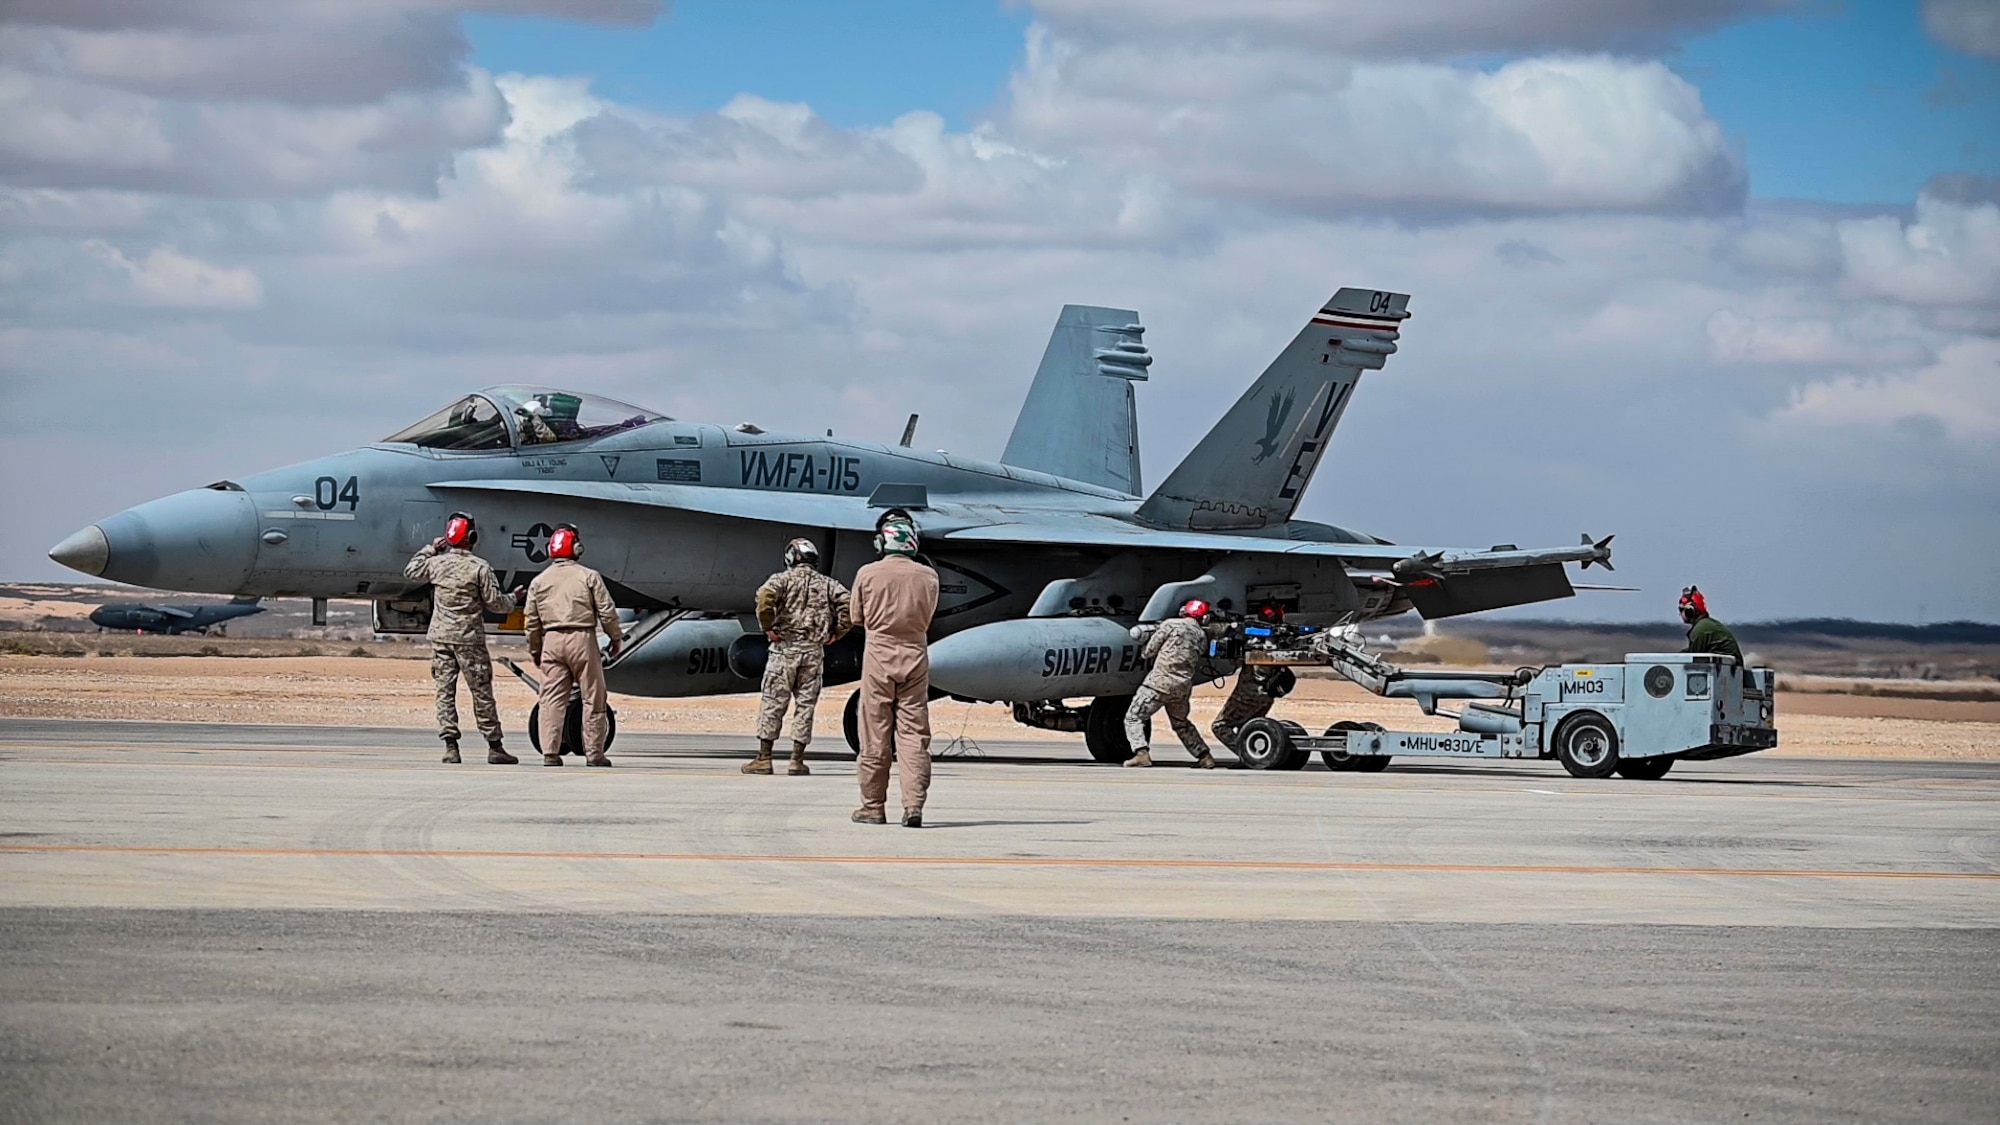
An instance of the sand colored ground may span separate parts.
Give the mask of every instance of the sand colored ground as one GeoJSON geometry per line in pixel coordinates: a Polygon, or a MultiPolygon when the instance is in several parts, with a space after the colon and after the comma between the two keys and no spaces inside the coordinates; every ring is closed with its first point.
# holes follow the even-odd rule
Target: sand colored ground
{"type": "MultiPolygon", "coordinates": [[[[241,659],[202,657],[0,657],[0,716],[132,719],[422,727],[432,724],[432,687],[425,661],[336,657],[241,659]]],[[[1819,693],[1780,692],[1781,754],[2000,760],[2000,704],[1819,693]]],[[[1337,719],[1373,721],[1403,729],[1450,729],[1449,720],[1422,717],[1411,704],[1380,700],[1343,681],[1308,678],[1277,712],[1315,728],[1337,719]]],[[[690,733],[747,733],[753,727],[755,696],[668,700],[619,696],[613,699],[622,729],[690,733]]],[[[1015,740],[1041,738],[1080,746],[1080,736],[1037,732],[1016,724],[1005,707],[938,701],[932,711],[939,743],[954,737],[1015,740]]],[[[504,722],[511,731],[520,732],[533,698],[527,687],[502,670],[495,670],[504,722]]],[[[847,687],[828,691],[819,711],[819,732],[836,740],[847,687]]],[[[1197,693],[1193,711],[1204,729],[1223,699],[1222,689],[1203,687],[1197,693]]]]}

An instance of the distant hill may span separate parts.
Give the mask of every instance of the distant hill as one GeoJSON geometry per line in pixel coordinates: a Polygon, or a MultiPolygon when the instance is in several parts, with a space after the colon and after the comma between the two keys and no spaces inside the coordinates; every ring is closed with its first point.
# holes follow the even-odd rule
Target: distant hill
{"type": "MultiPolygon", "coordinates": [[[[1769,642],[1806,641],[1810,638],[1832,638],[1861,641],[1892,641],[1923,645],[2000,645],[2000,625],[1969,621],[1953,621],[1922,625],[1860,621],[1844,618],[1813,618],[1758,622],[1728,623],[1740,638],[1769,642]]],[[[1548,633],[1583,632],[1608,636],[1644,637],[1649,639],[1684,638],[1685,630],[1676,622],[1652,623],[1566,621],[1546,619],[1482,620],[1468,618],[1445,622],[1443,628],[1452,632],[1478,636],[1488,631],[1548,633]]]]}

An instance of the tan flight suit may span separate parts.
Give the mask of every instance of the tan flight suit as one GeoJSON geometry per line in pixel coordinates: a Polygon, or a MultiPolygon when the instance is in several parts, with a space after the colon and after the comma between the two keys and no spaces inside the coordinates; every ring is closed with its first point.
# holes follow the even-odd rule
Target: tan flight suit
{"type": "Polygon", "coordinates": [[[1130,703],[1124,722],[1128,743],[1135,753],[1149,750],[1145,722],[1163,708],[1174,731],[1187,751],[1199,761],[1213,755],[1189,716],[1189,700],[1198,664],[1206,654],[1207,636],[1201,625],[1191,618],[1176,617],[1162,623],[1146,643],[1141,656],[1154,664],[1130,703]]]}
{"type": "Polygon", "coordinates": [[[906,556],[892,554],[859,569],[851,596],[851,615],[866,633],[860,690],[859,721],[861,748],[857,769],[864,811],[882,813],[886,802],[892,738],[905,814],[923,810],[931,775],[927,633],[938,603],[939,581],[934,570],[906,556]]]}
{"type": "Polygon", "coordinates": [[[770,645],[762,684],[756,736],[762,742],[776,741],[788,706],[792,709],[791,740],[798,746],[809,744],[813,736],[814,712],[822,690],[825,646],[851,629],[849,591],[838,581],[817,571],[810,563],[801,562],[774,575],[756,591],[756,612],[761,629],[777,638],[770,645]]]}
{"type": "Polygon", "coordinates": [[[544,758],[560,754],[572,684],[580,688],[584,707],[583,730],[586,762],[603,761],[608,728],[606,686],[595,633],[600,626],[614,642],[623,642],[616,608],[602,577],[595,571],[570,559],[557,559],[529,585],[525,614],[525,630],[530,653],[543,674],[539,706],[539,731],[544,758]]]}
{"type": "Polygon", "coordinates": [[[484,613],[509,613],[514,606],[500,589],[493,570],[484,560],[466,550],[427,545],[416,552],[404,569],[405,579],[431,584],[433,607],[427,635],[433,646],[432,668],[435,688],[435,711],[441,739],[455,744],[461,736],[456,701],[457,681],[462,674],[472,697],[477,725],[491,747],[502,743],[502,731],[492,686],[492,667],[484,630],[484,613]]]}

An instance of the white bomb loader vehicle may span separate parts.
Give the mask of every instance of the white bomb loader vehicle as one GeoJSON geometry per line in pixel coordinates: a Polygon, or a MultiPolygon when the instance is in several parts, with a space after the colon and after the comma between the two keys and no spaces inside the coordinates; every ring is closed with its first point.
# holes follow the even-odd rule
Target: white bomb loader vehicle
{"type": "Polygon", "coordinates": [[[1775,674],[1772,669],[1744,667],[1732,657],[1707,653],[1634,653],[1615,663],[1573,663],[1503,672],[1401,668],[1372,654],[1340,630],[1306,634],[1252,627],[1242,657],[1247,664],[1325,665],[1379,697],[1414,700],[1423,714],[1457,719],[1457,731],[1395,731],[1370,723],[1336,722],[1319,736],[1290,720],[1261,718],[1244,725],[1237,750],[1246,767],[1262,769],[1298,769],[1317,751],[1332,770],[1372,772],[1385,768],[1393,757],[1465,759],[1555,759],[1578,778],[1623,777],[1650,781],[1665,777],[1676,760],[1711,760],[1775,747],[1775,674]],[[1464,701],[1457,712],[1441,708],[1440,701],[1464,701]]]}

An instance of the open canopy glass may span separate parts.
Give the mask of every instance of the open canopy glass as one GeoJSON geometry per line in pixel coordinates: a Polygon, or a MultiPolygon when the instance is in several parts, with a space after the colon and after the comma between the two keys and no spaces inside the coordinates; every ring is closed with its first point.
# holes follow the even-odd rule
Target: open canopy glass
{"type": "Polygon", "coordinates": [[[667,420],[666,416],[614,399],[543,387],[506,386],[483,389],[384,440],[394,443],[407,443],[434,449],[466,451],[492,450],[580,441],[667,420]]]}

